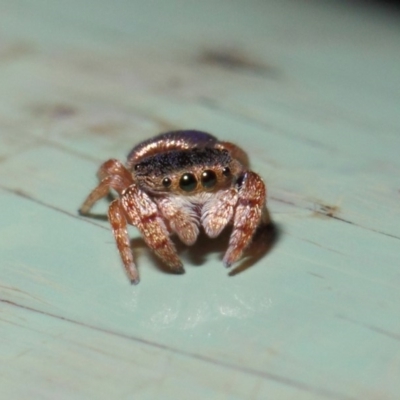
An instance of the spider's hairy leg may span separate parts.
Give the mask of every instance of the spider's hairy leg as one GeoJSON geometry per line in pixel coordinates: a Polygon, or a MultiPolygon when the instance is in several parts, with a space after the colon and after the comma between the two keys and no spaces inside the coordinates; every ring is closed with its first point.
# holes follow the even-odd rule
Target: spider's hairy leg
{"type": "Polygon", "coordinates": [[[265,208],[266,191],[264,183],[258,175],[251,171],[249,171],[244,174],[241,184],[233,221],[233,229],[231,235],[227,252],[225,253],[223,261],[226,267],[229,267],[241,257],[243,252],[250,243],[255,232],[262,218],[262,213],[265,208]]]}
{"type": "Polygon", "coordinates": [[[97,174],[100,181],[99,185],[90,193],[82,205],[79,211],[81,215],[86,215],[97,201],[106,196],[107,196],[111,189],[113,189],[119,193],[120,193],[133,182],[131,173],[124,167],[122,163],[115,159],[111,159],[102,164],[97,174]]]}
{"type": "Polygon", "coordinates": [[[121,203],[124,209],[128,222],[135,226],[141,233],[145,242],[156,255],[168,266],[176,273],[183,273],[184,271],[182,264],[178,256],[174,245],[169,236],[168,230],[160,213],[155,202],[150,198],[148,194],[138,188],[137,185],[133,184],[123,192],[121,199],[121,203]]]}
{"type": "Polygon", "coordinates": [[[109,160],[103,163],[99,168],[98,173],[97,171],[97,176],[100,181],[106,177],[112,175],[118,175],[126,179],[126,181],[132,181],[131,173],[129,171],[119,160],[115,159],[109,159],[109,160]]]}
{"type": "Polygon", "coordinates": [[[199,232],[197,219],[190,211],[190,206],[186,207],[182,200],[178,198],[173,199],[169,197],[164,197],[157,202],[158,207],[163,216],[167,220],[172,231],[178,235],[181,241],[187,245],[193,245],[198,237],[199,232]]]}
{"type": "Polygon", "coordinates": [[[202,211],[201,222],[207,235],[212,238],[216,238],[231,220],[234,213],[234,208],[238,199],[238,193],[236,188],[229,188],[229,189],[217,192],[215,196],[204,205],[202,211]]]}
{"type": "Polygon", "coordinates": [[[109,206],[108,215],[110,223],[112,227],[117,246],[126,271],[128,276],[132,283],[136,284],[139,283],[139,278],[138,271],[134,262],[133,257],[132,251],[130,247],[130,242],[127,229],[127,222],[124,210],[119,199],[115,199],[109,206]]]}

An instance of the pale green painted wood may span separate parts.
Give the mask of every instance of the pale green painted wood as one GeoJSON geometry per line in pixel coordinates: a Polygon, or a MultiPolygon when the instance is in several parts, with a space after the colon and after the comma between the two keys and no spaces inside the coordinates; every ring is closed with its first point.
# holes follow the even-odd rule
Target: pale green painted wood
{"type": "MultiPolygon", "coordinates": [[[[400,388],[400,223],[399,160],[400,138],[400,27],[397,16],[361,8],[342,8],[333,2],[258,1],[148,2],[133,1],[101,2],[3,0],[0,5],[0,204],[2,211],[0,226],[0,397],[16,399],[180,399],[397,399],[400,388]],[[129,285],[121,266],[107,221],[79,218],[77,208],[96,182],[95,175],[99,163],[111,157],[123,159],[134,144],[157,133],[176,128],[204,129],[247,148],[255,170],[268,182],[270,210],[281,231],[279,241],[270,253],[242,273],[231,278],[220,263],[227,237],[215,241],[203,239],[193,248],[180,251],[187,271],[182,277],[163,273],[132,228],[142,282],[137,287],[129,285]],[[238,63],[230,67],[211,57],[218,53],[238,63]]],[[[107,213],[106,200],[95,207],[97,213],[107,213]]]]}

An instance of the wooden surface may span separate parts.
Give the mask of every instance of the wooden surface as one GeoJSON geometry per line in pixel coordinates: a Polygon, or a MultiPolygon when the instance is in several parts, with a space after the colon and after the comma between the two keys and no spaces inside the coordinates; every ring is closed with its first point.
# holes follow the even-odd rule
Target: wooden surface
{"type": "MultiPolygon", "coordinates": [[[[400,18],[390,13],[328,1],[122,1],[1,0],[0,5],[0,339],[0,398],[5,399],[339,399],[398,399],[400,391],[400,111],[400,18]],[[280,233],[278,242],[264,258],[234,277],[220,263],[227,240],[203,240],[193,248],[180,250],[187,272],[180,277],[164,273],[132,228],[142,282],[132,287],[125,278],[107,221],[79,218],[77,208],[96,183],[95,174],[100,162],[112,157],[123,160],[132,146],[156,133],[179,128],[203,129],[243,146],[249,153],[253,167],[268,183],[269,207],[280,233]]],[[[100,215],[107,212],[106,200],[94,208],[100,215]]]]}

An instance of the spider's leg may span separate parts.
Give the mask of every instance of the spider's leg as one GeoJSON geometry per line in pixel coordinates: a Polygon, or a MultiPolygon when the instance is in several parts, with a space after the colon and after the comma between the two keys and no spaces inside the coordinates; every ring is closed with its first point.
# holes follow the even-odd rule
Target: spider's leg
{"type": "Polygon", "coordinates": [[[201,220],[202,225],[204,228],[207,235],[212,238],[216,238],[231,220],[234,214],[234,209],[238,199],[238,192],[236,188],[229,188],[229,189],[217,192],[214,197],[203,206],[201,220]]]}
{"type": "Polygon", "coordinates": [[[187,245],[194,245],[199,233],[197,216],[191,211],[190,205],[183,202],[181,198],[177,197],[174,200],[169,197],[165,197],[156,202],[161,213],[168,222],[171,229],[174,232],[178,235],[181,241],[187,245]]]}
{"type": "Polygon", "coordinates": [[[98,176],[101,181],[98,185],[88,196],[82,205],[79,211],[82,215],[88,214],[93,205],[100,199],[108,195],[111,189],[113,189],[120,193],[132,183],[132,177],[130,173],[119,161],[112,159],[102,164],[98,172],[98,176]]]}
{"type": "Polygon", "coordinates": [[[124,209],[122,208],[120,200],[116,199],[110,204],[108,212],[109,219],[120,255],[122,260],[128,276],[132,283],[136,284],[139,283],[139,277],[137,269],[133,259],[133,255],[130,246],[130,242],[127,229],[127,221],[125,215],[124,209]]]}
{"type": "Polygon", "coordinates": [[[264,183],[258,175],[253,172],[248,171],[239,179],[240,185],[237,203],[233,220],[233,229],[231,235],[227,252],[225,253],[223,261],[226,267],[229,267],[240,258],[243,252],[250,243],[253,236],[262,218],[262,214],[265,207],[266,191],[264,183]]]}
{"type": "Polygon", "coordinates": [[[162,216],[158,209],[157,204],[150,198],[148,194],[141,190],[134,184],[124,191],[121,198],[121,202],[125,212],[128,222],[137,227],[141,233],[145,242],[156,255],[168,266],[176,273],[183,273],[184,271],[182,264],[178,256],[174,245],[169,236],[169,233],[162,216]]]}
{"type": "MultiPolygon", "coordinates": [[[[115,159],[110,159],[102,164],[99,169],[97,173],[97,175],[100,181],[106,177],[112,175],[118,175],[125,179],[127,181],[132,181],[132,177],[131,174],[123,164],[119,161],[115,159]]],[[[127,187],[128,185],[124,186],[127,187]]]]}

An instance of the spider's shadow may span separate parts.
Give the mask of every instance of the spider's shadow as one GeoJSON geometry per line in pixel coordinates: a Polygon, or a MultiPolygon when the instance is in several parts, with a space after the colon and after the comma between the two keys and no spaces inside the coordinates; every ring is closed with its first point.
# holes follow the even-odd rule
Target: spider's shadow
{"type": "MultiPolygon", "coordinates": [[[[231,228],[224,230],[218,238],[212,239],[208,237],[202,230],[194,246],[189,247],[185,245],[175,236],[173,238],[177,251],[181,258],[185,261],[184,264],[189,264],[197,266],[203,265],[210,254],[215,253],[220,254],[221,261],[228,246],[231,228]]],[[[270,223],[267,225],[261,225],[257,230],[251,244],[245,252],[240,263],[230,270],[229,276],[234,276],[246,270],[252,266],[272,250],[279,239],[281,230],[277,224],[270,223]]],[[[165,273],[174,274],[154,253],[150,251],[142,238],[138,237],[131,240],[131,246],[134,252],[139,249],[145,251],[147,256],[149,257],[159,270],[165,273]]]]}

